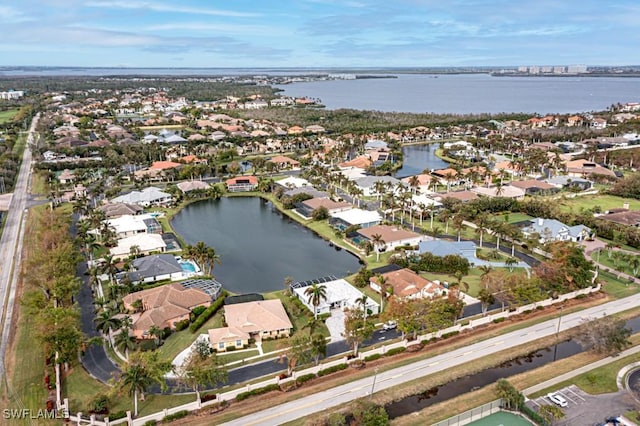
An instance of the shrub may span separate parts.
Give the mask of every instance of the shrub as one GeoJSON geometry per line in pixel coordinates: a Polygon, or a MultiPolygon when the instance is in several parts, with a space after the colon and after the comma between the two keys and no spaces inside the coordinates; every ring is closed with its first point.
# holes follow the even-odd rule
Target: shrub
{"type": "Polygon", "coordinates": [[[230,346],[226,348],[227,353],[228,352],[235,351],[236,349],[236,347],[234,346],[230,346]]]}
{"type": "Polygon", "coordinates": [[[189,411],[185,410],[182,410],[175,413],[168,415],[163,418],[163,423],[170,423],[171,421],[183,418],[189,415],[189,411]]]}
{"type": "Polygon", "coordinates": [[[155,420],[149,420],[144,423],[144,426],[155,426],[157,425],[157,421],[155,420]]]}
{"type": "Polygon", "coordinates": [[[127,416],[126,411],[122,410],[117,412],[111,413],[109,415],[109,420],[111,421],[119,419],[126,418],[127,416]]]}
{"type": "Polygon", "coordinates": [[[546,308],[543,306],[537,306],[536,309],[539,310],[543,310],[546,308]]]}
{"type": "Polygon", "coordinates": [[[90,412],[97,414],[106,414],[108,411],[109,400],[107,394],[98,394],[92,399],[90,412]]]}
{"type": "Polygon", "coordinates": [[[546,420],[535,411],[529,407],[525,404],[521,404],[518,408],[521,413],[522,413],[531,420],[538,425],[547,426],[548,424],[546,420]]]}
{"type": "Polygon", "coordinates": [[[384,355],[385,356],[392,356],[397,354],[402,353],[406,351],[406,348],[404,347],[396,347],[398,348],[393,348],[388,350],[384,355]]]}
{"type": "Polygon", "coordinates": [[[529,309],[530,310],[525,310],[521,313],[524,314],[526,314],[524,315],[532,313],[533,311],[529,309]]]}
{"type": "Polygon", "coordinates": [[[318,377],[320,377],[339,371],[346,369],[348,366],[346,363],[342,363],[337,365],[318,371],[318,377]]]}
{"type": "MultiPolygon", "coordinates": [[[[157,349],[157,345],[153,339],[144,339],[139,341],[138,342],[138,346],[141,351],[153,351],[153,350],[157,349]]],[[[177,326],[176,324],[176,328],[177,330],[177,326]]]]}
{"type": "Polygon", "coordinates": [[[497,318],[494,318],[492,322],[497,324],[505,321],[505,317],[501,317],[497,318]]]}
{"type": "Polygon", "coordinates": [[[209,401],[214,400],[217,398],[217,394],[213,393],[209,394],[201,395],[201,402],[205,402],[209,401]]]}
{"type": "Polygon", "coordinates": [[[212,304],[201,314],[196,319],[190,326],[190,332],[194,333],[207,321],[218,311],[223,304],[227,293],[223,291],[219,298],[212,304]]]}
{"type": "Polygon", "coordinates": [[[296,382],[299,384],[302,384],[316,377],[315,374],[304,374],[306,375],[302,375],[296,378],[296,382]]]}
{"type": "Polygon", "coordinates": [[[577,295],[576,295],[575,299],[582,299],[586,298],[586,295],[584,294],[579,294],[577,295]]]}
{"type": "Polygon", "coordinates": [[[441,338],[444,339],[454,336],[459,334],[459,331],[454,331],[450,332],[442,334],[441,338]]]}
{"type": "Polygon", "coordinates": [[[192,311],[192,312],[194,319],[200,316],[207,308],[203,306],[196,306],[192,311]]]}
{"type": "Polygon", "coordinates": [[[381,358],[382,355],[378,353],[374,354],[367,356],[364,358],[365,362],[377,360],[377,359],[381,358]]]}
{"type": "Polygon", "coordinates": [[[279,385],[275,384],[270,384],[270,385],[245,392],[239,393],[236,397],[236,401],[241,401],[246,399],[252,396],[260,395],[280,389],[279,385]]]}
{"type": "Polygon", "coordinates": [[[185,320],[180,321],[175,324],[175,330],[177,331],[181,331],[187,328],[188,327],[190,322],[189,319],[185,319],[185,320]]]}

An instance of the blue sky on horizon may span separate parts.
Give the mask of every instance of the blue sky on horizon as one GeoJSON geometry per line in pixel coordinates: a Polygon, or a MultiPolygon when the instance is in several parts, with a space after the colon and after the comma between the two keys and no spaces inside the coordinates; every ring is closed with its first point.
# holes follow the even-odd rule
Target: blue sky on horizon
{"type": "Polygon", "coordinates": [[[548,65],[640,65],[640,3],[636,0],[390,0],[235,0],[231,1],[165,0],[0,0],[0,65],[123,67],[398,67],[548,65]]]}

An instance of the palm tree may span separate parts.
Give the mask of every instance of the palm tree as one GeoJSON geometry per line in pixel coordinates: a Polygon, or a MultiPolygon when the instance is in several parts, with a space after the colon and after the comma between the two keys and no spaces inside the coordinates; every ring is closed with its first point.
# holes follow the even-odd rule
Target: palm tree
{"type": "Polygon", "coordinates": [[[453,227],[457,232],[457,239],[459,243],[461,240],[461,232],[465,227],[464,222],[464,218],[459,214],[458,214],[454,216],[453,223],[453,227]]]}
{"type": "Polygon", "coordinates": [[[326,300],[327,294],[326,286],[315,283],[312,285],[307,287],[304,292],[308,299],[308,303],[312,304],[314,308],[314,319],[317,320],[318,316],[317,308],[323,300],[326,300]]]}
{"type": "Polygon", "coordinates": [[[484,212],[477,216],[475,223],[476,225],[476,230],[475,232],[479,234],[479,247],[482,248],[483,246],[483,234],[487,231],[487,227],[490,222],[490,216],[484,212]]]}
{"type": "Polygon", "coordinates": [[[221,264],[221,259],[219,255],[218,255],[213,247],[209,247],[205,254],[204,260],[205,274],[207,275],[211,275],[215,264],[221,264]]]}
{"type": "Polygon", "coordinates": [[[409,186],[413,189],[415,194],[417,194],[417,190],[420,184],[420,181],[417,175],[413,175],[415,176],[411,176],[408,181],[409,186]]]}
{"type": "Polygon", "coordinates": [[[109,278],[110,284],[113,285],[114,283],[114,278],[117,271],[116,263],[112,255],[106,255],[103,260],[103,263],[101,268],[102,272],[107,274],[109,278]]]}
{"type": "Polygon", "coordinates": [[[148,330],[149,335],[153,336],[155,341],[156,346],[158,346],[162,343],[163,330],[159,327],[154,324],[148,330]]]}
{"type": "Polygon", "coordinates": [[[134,400],[134,416],[138,416],[138,395],[140,394],[144,399],[144,393],[149,386],[153,383],[153,379],[149,374],[146,368],[140,363],[136,362],[128,365],[122,373],[121,380],[121,387],[127,389],[130,396],[133,396],[134,400]]]}
{"type": "Polygon", "coordinates": [[[129,352],[135,349],[136,345],[136,337],[129,333],[129,328],[121,328],[121,331],[115,336],[114,341],[115,346],[119,351],[124,352],[125,358],[128,359],[129,357],[129,352]]]}
{"type": "Polygon", "coordinates": [[[378,274],[377,278],[378,284],[380,288],[381,300],[381,313],[384,309],[385,302],[393,293],[393,287],[389,285],[388,280],[384,275],[378,274]]]}
{"type": "Polygon", "coordinates": [[[505,265],[508,267],[510,272],[513,272],[513,267],[519,262],[513,257],[508,257],[505,261],[505,265]]]}
{"type": "Polygon", "coordinates": [[[112,346],[113,344],[111,332],[116,329],[120,327],[121,323],[119,319],[115,318],[113,311],[106,309],[108,310],[103,310],[98,314],[94,320],[96,324],[96,329],[109,337],[109,342],[112,346]]]}
{"type": "Polygon", "coordinates": [[[376,252],[376,262],[379,262],[380,248],[386,244],[387,243],[383,240],[381,235],[376,233],[372,235],[371,240],[374,246],[374,248],[376,252]]]}
{"type": "Polygon", "coordinates": [[[363,313],[363,318],[366,322],[367,316],[367,305],[368,297],[367,295],[363,293],[361,297],[355,300],[355,303],[358,304],[362,305],[363,313]]]}

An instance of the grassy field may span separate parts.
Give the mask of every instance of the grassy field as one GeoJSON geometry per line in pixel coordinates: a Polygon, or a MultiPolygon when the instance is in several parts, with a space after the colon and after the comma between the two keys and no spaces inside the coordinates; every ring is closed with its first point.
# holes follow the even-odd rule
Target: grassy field
{"type": "MultiPolygon", "coordinates": [[[[87,374],[85,370],[80,367],[75,367],[65,379],[63,383],[63,391],[65,396],[69,398],[71,412],[81,411],[86,414],[91,406],[91,402],[97,395],[104,394],[109,394],[109,408],[112,413],[129,410],[133,411],[133,401],[132,397],[125,393],[117,393],[114,389],[95,380],[87,374]]],[[[139,416],[143,416],[161,411],[165,408],[178,406],[195,400],[195,396],[190,394],[182,395],[160,395],[150,394],[145,396],[145,401],[138,401],[139,416]]]]}
{"type": "MultiPolygon", "coordinates": [[[[617,266],[614,262],[614,253],[612,253],[610,258],[608,251],[609,250],[603,249],[599,256],[597,252],[592,252],[590,256],[594,261],[597,260],[601,264],[607,266],[607,267],[627,274],[633,276],[633,269],[629,262],[627,262],[620,260],[620,262],[617,266]]],[[[640,253],[637,254],[640,256],[640,253]]]]}
{"type": "Polygon", "coordinates": [[[629,282],[625,280],[619,279],[613,274],[603,271],[599,271],[598,277],[603,283],[603,291],[611,297],[617,299],[626,297],[637,293],[639,289],[637,285],[629,282]]]}
{"type": "Polygon", "coordinates": [[[18,155],[21,156],[23,152],[26,145],[27,139],[27,134],[25,133],[20,133],[18,136],[17,140],[13,148],[13,153],[18,155]]]}
{"type": "Polygon", "coordinates": [[[504,214],[496,216],[496,219],[502,220],[510,224],[516,223],[524,221],[533,219],[533,217],[523,213],[506,213],[508,214],[504,214]]]}
{"type": "Polygon", "coordinates": [[[12,109],[4,111],[0,111],[0,124],[3,124],[12,120],[16,116],[19,111],[19,109],[12,109]]]}
{"type": "Polygon", "coordinates": [[[579,196],[572,198],[565,198],[553,201],[559,206],[562,211],[578,213],[582,210],[590,210],[597,206],[604,212],[605,211],[616,208],[622,208],[624,203],[629,203],[629,208],[632,210],[640,209],[640,200],[625,198],[609,195],[594,195],[592,196],[579,196]]]}

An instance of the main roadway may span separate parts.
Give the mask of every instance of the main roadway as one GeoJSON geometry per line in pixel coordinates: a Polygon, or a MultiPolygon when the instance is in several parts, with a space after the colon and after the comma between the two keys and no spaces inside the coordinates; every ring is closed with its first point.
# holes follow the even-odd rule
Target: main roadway
{"type": "Polygon", "coordinates": [[[33,142],[35,128],[39,117],[39,113],[32,121],[29,131],[20,169],[17,178],[13,194],[0,241],[0,315],[2,333],[0,343],[0,355],[3,359],[0,363],[0,377],[5,378],[5,365],[4,360],[7,349],[17,285],[20,269],[23,235],[24,237],[24,223],[29,192],[28,185],[31,171],[32,157],[30,146],[33,142]]]}
{"type": "Polygon", "coordinates": [[[305,397],[239,418],[224,424],[228,426],[273,426],[285,423],[319,412],[329,412],[334,407],[388,388],[404,384],[411,381],[492,355],[496,352],[505,350],[546,337],[577,326],[584,320],[615,314],[640,306],[640,293],[632,296],[566,315],[498,336],[427,359],[389,370],[305,397]]]}

